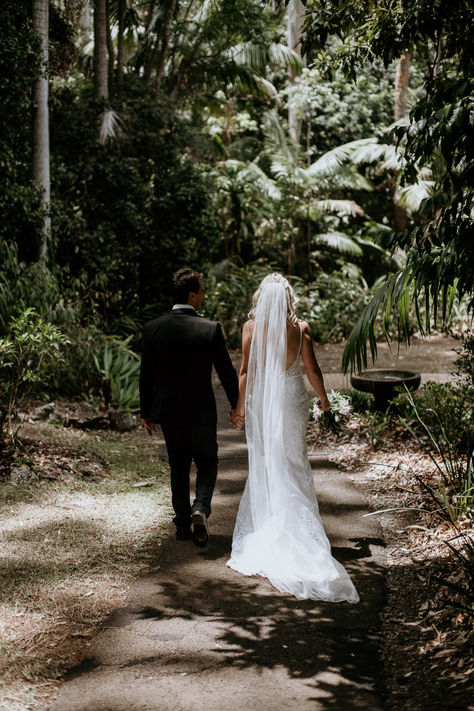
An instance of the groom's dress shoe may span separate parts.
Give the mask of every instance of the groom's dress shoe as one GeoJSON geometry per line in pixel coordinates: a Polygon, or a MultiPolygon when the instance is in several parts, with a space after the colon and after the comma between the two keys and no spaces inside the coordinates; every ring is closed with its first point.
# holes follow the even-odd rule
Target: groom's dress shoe
{"type": "Polygon", "coordinates": [[[191,537],[191,530],[190,526],[178,526],[176,529],[176,540],[178,541],[189,540],[191,537]]]}
{"type": "Polygon", "coordinates": [[[205,547],[207,544],[209,536],[208,530],[207,519],[206,515],[201,512],[197,511],[192,514],[192,520],[193,526],[192,537],[194,542],[196,546],[201,547],[205,547]]]}

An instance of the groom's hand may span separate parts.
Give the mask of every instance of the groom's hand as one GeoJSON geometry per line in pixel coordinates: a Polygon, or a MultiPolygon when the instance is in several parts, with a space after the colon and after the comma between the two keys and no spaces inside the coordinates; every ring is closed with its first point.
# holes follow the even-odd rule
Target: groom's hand
{"type": "Polygon", "coordinates": [[[233,425],[235,429],[241,429],[243,426],[245,421],[245,417],[237,412],[235,408],[230,411],[229,418],[229,423],[233,425]]]}
{"type": "Polygon", "coordinates": [[[143,418],[142,417],[142,422],[147,432],[150,437],[157,429],[156,424],[147,420],[143,418]]]}

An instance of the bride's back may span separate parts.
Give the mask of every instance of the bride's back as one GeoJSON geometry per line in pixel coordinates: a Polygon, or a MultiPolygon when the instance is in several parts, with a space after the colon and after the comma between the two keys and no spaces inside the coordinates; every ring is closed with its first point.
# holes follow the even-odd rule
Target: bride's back
{"type": "Polygon", "coordinates": [[[286,370],[296,361],[300,352],[301,340],[301,327],[299,322],[287,325],[287,353],[286,370]]]}
{"type": "MultiPolygon", "coordinates": [[[[287,349],[286,368],[287,370],[294,364],[300,353],[302,336],[300,321],[294,324],[293,323],[287,324],[287,349]]],[[[246,325],[249,332],[250,338],[252,338],[254,326],[254,320],[249,320],[246,325]]]]}

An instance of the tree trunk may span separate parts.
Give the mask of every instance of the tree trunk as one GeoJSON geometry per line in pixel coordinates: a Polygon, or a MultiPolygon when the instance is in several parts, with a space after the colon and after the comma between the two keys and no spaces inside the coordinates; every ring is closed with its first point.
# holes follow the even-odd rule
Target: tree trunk
{"type": "MultiPolygon", "coordinates": [[[[410,57],[409,53],[403,53],[397,61],[395,80],[394,111],[394,117],[396,121],[400,120],[406,116],[408,112],[408,104],[407,100],[409,79],[409,73],[410,57]]],[[[393,198],[393,223],[395,232],[401,232],[406,229],[408,222],[407,212],[404,207],[398,205],[397,188],[395,187],[393,198]]]]}
{"type": "Polygon", "coordinates": [[[410,57],[409,53],[403,53],[400,57],[397,62],[395,81],[394,117],[396,121],[406,116],[408,112],[407,96],[408,92],[409,75],[410,57]]]}
{"type": "Polygon", "coordinates": [[[110,0],[106,0],[106,38],[107,42],[108,62],[108,81],[109,93],[113,91],[114,65],[115,67],[115,53],[112,36],[110,24],[110,9],[109,4],[110,0]]]}
{"type": "Polygon", "coordinates": [[[50,158],[49,135],[49,118],[48,97],[49,89],[47,77],[49,56],[48,44],[49,36],[49,11],[48,0],[33,0],[32,9],[33,28],[40,38],[40,55],[41,59],[40,74],[34,85],[34,102],[35,106],[33,130],[33,181],[42,191],[41,201],[43,212],[42,236],[39,248],[39,261],[45,261],[48,254],[48,248],[51,235],[50,200],[50,158]]]}
{"type": "Polygon", "coordinates": [[[119,0],[118,9],[118,27],[117,50],[117,84],[120,91],[123,87],[123,72],[124,56],[123,52],[124,44],[125,15],[126,7],[126,0],[119,0]]]}
{"type": "Polygon", "coordinates": [[[106,0],[94,0],[94,85],[95,97],[98,99],[108,99],[109,95],[108,82],[107,43],[106,3],[106,0]]]}
{"type": "MultiPolygon", "coordinates": [[[[301,39],[305,8],[301,0],[292,0],[288,3],[287,18],[287,46],[301,56],[301,39]]],[[[296,73],[291,66],[288,71],[289,81],[289,90],[288,97],[289,101],[288,118],[290,138],[296,143],[299,142],[301,127],[301,121],[297,116],[295,111],[290,107],[292,94],[291,88],[295,81],[296,73]]]]}
{"type": "Polygon", "coordinates": [[[441,33],[439,33],[436,45],[436,52],[434,61],[433,66],[432,74],[434,79],[436,79],[438,75],[440,67],[442,55],[442,48],[441,33]]]}
{"type": "Polygon", "coordinates": [[[168,52],[172,22],[176,8],[177,0],[171,0],[167,15],[166,14],[165,26],[163,35],[162,48],[157,69],[156,82],[156,88],[159,92],[163,76],[164,68],[168,52]]]}
{"type": "Polygon", "coordinates": [[[85,53],[86,46],[90,43],[91,39],[93,23],[91,12],[91,4],[90,0],[84,0],[82,5],[79,19],[78,36],[78,46],[81,53],[85,53]]]}

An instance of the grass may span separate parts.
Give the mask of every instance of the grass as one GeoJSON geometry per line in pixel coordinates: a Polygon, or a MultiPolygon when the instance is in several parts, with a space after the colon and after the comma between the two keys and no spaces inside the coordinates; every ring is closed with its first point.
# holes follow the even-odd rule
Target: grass
{"type": "Polygon", "coordinates": [[[81,660],[96,629],[113,609],[124,604],[130,584],[141,572],[152,568],[160,542],[170,519],[169,491],[167,465],[158,459],[156,444],[141,431],[120,435],[116,433],[85,433],[39,424],[28,428],[25,434],[46,449],[65,447],[100,458],[105,463],[101,474],[67,481],[41,480],[26,487],[0,483],[0,541],[2,552],[0,563],[0,708],[10,711],[38,710],[51,695],[57,679],[70,667],[81,660]],[[133,487],[135,483],[145,481],[147,486],[133,487]]]}

